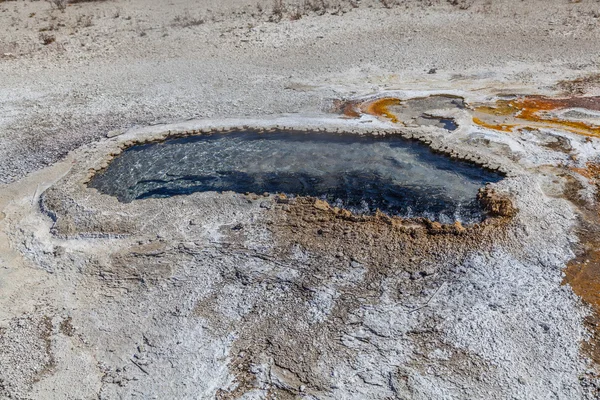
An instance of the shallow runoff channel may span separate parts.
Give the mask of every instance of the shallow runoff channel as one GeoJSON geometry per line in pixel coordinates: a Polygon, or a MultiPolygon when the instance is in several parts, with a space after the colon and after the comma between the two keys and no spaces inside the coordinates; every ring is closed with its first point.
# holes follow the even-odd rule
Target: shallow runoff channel
{"type": "Polygon", "coordinates": [[[454,222],[473,223],[481,221],[485,216],[477,197],[478,189],[487,183],[499,181],[503,176],[469,163],[454,160],[433,152],[425,145],[394,135],[363,135],[334,133],[285,131],[265,132],[249,131],[208,134],[167,140],[162,142],[133,146],[114,159],[105,170],[95,175],[89,185],[103,193],[115,196],[123,203],[148,198],[159,198],[205,191],[248,193],[283,193],[289,196],[311,196],[327,200],[331,205],[345,208],[359,214],[372,214],[378,209],[390,215],[406,217],[424,217],[444,223],[454,222]]]}

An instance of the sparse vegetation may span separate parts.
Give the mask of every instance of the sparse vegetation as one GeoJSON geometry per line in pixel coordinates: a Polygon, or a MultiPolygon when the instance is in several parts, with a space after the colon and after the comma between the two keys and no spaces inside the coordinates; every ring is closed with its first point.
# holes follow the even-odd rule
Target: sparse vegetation
{"type": "Polygon", "coordinates": [[[107,1],[105,0],[48,0],[46,1],[50,1],[51,5],[55,8],[64,12],[69,4],[74,4],[88,2],[98,2],[107,1]]]}
{"type": "Polygon", "coordinates": [[[62,11],[64,11],[66,8],[68,4],[68,0],[51,0],[51,4],[58,9],[62,11]]]}
{"type": "Polygon", "coordinates": [[[40,28],[39,31],[40,32],[44,32],[58,30],[58,26],[53,23],[50,23],[48,26],[40,28]]]}
{"type": "Polygon", "coordinates": [[[272,15],[271,14],[270,20],[274,20],[279,21],[283,18],[283,14],[285,11],[285,5],[283,1],[284,0],[273,0],[272,15]]]}
{"type": "Polygon", "coordinates": [[[77,25],[81,27],[89,27],[93,25],[93,19],[91,15],[79,15],[77,18],[77,25]]]}
{"type": "Polygon", "coordinates": [[[595,87],[600,87],[600,73],[594,73],[583,77],[571,80],[566,80],[560,81],[557,85],[558,88],[564,92],[569,95],[581,95],[585,94],[588,89],[595,87]]]}
{"type": "Polygon", "coordinates": [[[40,39],[43,45],[48,45],[53,43],[56,41],[56,37],[53,35],[49,34],[45,32],[41,32],[39,36],[40,39]]]}
{"type": "Polygon", "coordinates": [[[291,12],[290,17],[291,20],[298,20],[302,18],[302,14],[299,8],[293,8],[295,9],[291,12]]]}
{"type": "Polygon", "coordinates": [[[469,9],[470,8],[472,4],[472,0],[447,0],[450,5],[456,6],[463,10],[469,9]]]}
{"type": "MultiPolygon", "coordinates": [[[[285,19],[298,20],[305,16],[312,14],[317,15],[331,14],[332,15],[340,15],[352,10],[360,7],[360,0],[273,0],[270,12],[268,12],[268,20],[272,22],[278,22],[285,19]]],[[[379,4],[382,8],[391,9],[398,7],[406,6],[406,0],[374,0],[373,2],[365,3],[364,7],[371,7],[375,4],[379,4]]],[[[473,5],[473,0],[445,0],[449,4],[463,10],[469,9],[473,5]]],[[[432,6],[436,4],[442,4],[444,0],[421,0],[420,3],[424,6],[432,6]]],[[[258,3],[255,8],[261,16],[264,12],[262,6],[258,3]]]]}
{"type": "Polygon", "coordinates": [[[205,21],[203,18],[191,15],[189,11],[186,11],[183,15],[179,15],[175,17],[173,21],[172,26],[187,27],[191,27],[201,25],[205,23],[205,21]]]}

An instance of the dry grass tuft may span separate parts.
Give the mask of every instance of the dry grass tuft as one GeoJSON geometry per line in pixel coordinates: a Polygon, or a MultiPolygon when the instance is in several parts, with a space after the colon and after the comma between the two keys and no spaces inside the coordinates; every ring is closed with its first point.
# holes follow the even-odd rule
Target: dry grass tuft
{"type": "Polygon", "coordinates": [[[53,7],[55,7],[60,10],[63,11],[67,8],[68,2],[68,0],[51,0],[51,3],[53,7]]]}
{"type": "Polygon", "coordinates": [[[186,10],[184,14],[176,16],[173,21],[172,26],[184,27],[189,27],[198,26],[204,24],[205,20],[203,18],[191,15],[189,11],[186,10]]]}
{"type": "Polygon", "coordinates": [[[74,4],[88,2],[102,2],[107,0],[49,0],[52,6],[53,7],[64,12],[69,4],[74,4]]]}
{"type": "Polygon", "coordinates": [[[462,10],[466,10],[470,8],[472,4],[472,0],[447,0],[450,5],[456,6],[462,10]]]}
{"type": "Polygon", "coordinates": [[[272,13],[270,20],[279,21],[283,18],[283,15],[286,10],[285,4],[284,4],[283,0],[273,0],[272,13]]]}
{"type": "Polygon", "coordinates": [[[556,87],[568,95],[584,95],[588,90],[592,88],[596,88],[600,87],[600,73],[595,73],[582,77],[572,80],[564,80],[557,83],[556,87]]]}
{"type": "Polygon", "coordinates": [[[53,35],[49,34],[45,32],[43,32],[39,34],[39,37],[43,45],[48,45],[53,43],[56,41],[56,37],[53,35]]]}
{"type": "Polygon", "coordinates": [[[91,15],[79,15],[77,18],[77,25],[83,27],[91,27],[93,24],[93,19],[91,15]]]}

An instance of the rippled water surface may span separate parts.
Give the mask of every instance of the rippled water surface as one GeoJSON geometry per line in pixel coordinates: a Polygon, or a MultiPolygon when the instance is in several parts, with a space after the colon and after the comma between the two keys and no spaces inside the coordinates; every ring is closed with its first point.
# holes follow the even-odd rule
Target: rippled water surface
{"type": "Polygon", "coordinates": [[[476,197],[478,189],[488,182],[495,182],[501,179],[500,175],[464,162],[458,162],[430,151],[426,146],[395,136],[382,136],[322,133],[286,132],[262,133],[250,131],[203,135],[132,147],[113,160],[106,170],[96,175],[89,184],[103,193],[115,196],[122,202],[130,202],[137,199],[164,197],[208,191],[232,191],[240,193],[283,193],[293,196],[314,196],[328,200],[331,204],[347,208],[360,213],[373,213],[377,208],[389,214],[408,217],[421,216],[444,222],[458,220],[468,223],[480,221],[484,216],[476,197]]]}

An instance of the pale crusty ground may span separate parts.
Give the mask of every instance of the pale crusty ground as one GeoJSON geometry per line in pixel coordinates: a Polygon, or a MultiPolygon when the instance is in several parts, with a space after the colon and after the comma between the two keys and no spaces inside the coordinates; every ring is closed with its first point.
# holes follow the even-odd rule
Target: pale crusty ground
{"type": "Polygon", "coordinates": [[[332,98],[375,92],[389,87],[422,89],[427,85],[437,89],[462,79],[497,78],[535,89],[562,78],[598,69],[598,40],[600,36],[597,1],[526,1],[476,2],[466,11],[445,2],[409,1],[386,10],[377,0],[362,1],[356,10],[345,4],[345,14],[309,15],[293,22],[287,17],[278,23],[267,22],[272,15],[272,1],[263,1],[260,13],[254,1],[191,2],[187,1],[134,0],[84,3],[69,6],[65,13],[51,9],[49,2],[14,1],[2,3],[0,49],[0,65],[0,142],[0,182],[7,183],[56,160],[78,145],[103,137],[111,130],[189,118],[266,115],[283,113],[316,112],[332,98]],[[51,26],[57,30],[45,32],[56,37],[56,42],[47,46],[41,45],[39,30],[51,26]],[[183,28],[176,19],[206,19],[204,24],[183,28]],[[77,20],[91,16],[91,27],[77,20]],[[438,68],[435,75],[426,74],[432,68],[438,68]]]}
{"type": "MultiPolygon", "coordinates": [[[[271,198],[248,199],[242,196],[206,194],[122,205],[81,185],[90,168],[98,168],[119,143],[167,131],[214,126],[328,126],[339,129],[384,129],[388,123],[340,121],[325,113],[336,99],[391,92],[407,96],[439,91],[465,95],[471,101],[490,99],[501,93],[557,94],[556,82],[599,70],[600,2],[537,1],[411,2],[360,2],[357,9],[344,0],[324,13],[310,11],[295,21],[293,4],[279,17],[270,2],[242,1],[185,1],[133,0],[72,4],[62,13],[47,2],[13,1],[0,3],[0,178],[0,294],[0,397],[26,399],[206,398],[495,399],[597,398],[598,390],[594,369],[580,352],[579,342],[587,336],[582,320],[588,311],[567,286],[560,286],[563,266],[573,255],[577,217],[572,205],[560,197],[563,182],[555,177],[559,164],[574,163],[566,154],[546,148],[543,134],[525,140],[516,134],[499,135],[468,129],[467,114],[461,116],[464,128],[450,136],[434,131],[418,132],[422,137],[503,166],[513,174],[496,189],[509,194],[521,212],[495,248],[476,244],[466,258],[440,254],[437,265],[422,267],[425,278],[409,285],[414,259],[378,281],[369,280],[370,260],[349,258],[352,249],[322,250],[310,237],[271,228],[282,212],[271,198]],[[366,292],[348,300],[344,296],[355,285],[366,292]],[[40,32],[55,36],[54,44],[41,45],[40,32]],[[50,217],[71,223],[62,232],[50,217]],[[241,234],[233,234],[236,223],[244,227],[241,234]]],[[[599,142],[566,134],[581,163],[598,156],[599,142]]],[[[311,224],[299,226],[312,236],[311,224]]],[[[600,94],[593,86],[586,93],[600,94]]]]}

